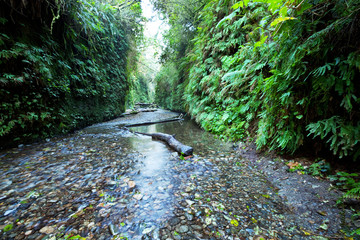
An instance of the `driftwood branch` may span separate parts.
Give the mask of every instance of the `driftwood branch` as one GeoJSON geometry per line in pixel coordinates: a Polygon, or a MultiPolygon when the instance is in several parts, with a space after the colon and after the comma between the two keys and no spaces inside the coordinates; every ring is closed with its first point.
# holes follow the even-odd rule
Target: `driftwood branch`
{"type": "Polygon", "coordinates": [[[133,127],[142,126],[155,124],[162,123],[170,122],[175,121],[179,121],[184,119],[180,118],[170,118],[172,119],[168,119],[157,121],[153,121],[141,123],[130,124],[123,126],[126,127],[133,127]]]}
{"type": "Polygon", "coordinates": [[[193,154],[193,148],[189,146],[183,144],[174,138],[174,136],[168,134],[160,133],[151,133],[133,132],[135,133],[153,137],[152,138],[152,139],[159,140],[166,142],[170,147],[179,153],[185,156],[189,156],[193,154]]]}

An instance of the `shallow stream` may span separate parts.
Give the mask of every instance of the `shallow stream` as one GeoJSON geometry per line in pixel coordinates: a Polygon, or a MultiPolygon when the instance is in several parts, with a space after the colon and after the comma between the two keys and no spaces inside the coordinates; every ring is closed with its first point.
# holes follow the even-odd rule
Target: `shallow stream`
{"type": "MultiPolygon", "coordinates": [[[[96,239],[106,239],[116,235],[126,236],[133,240],[151,232],[158,236],[160,226],[174,215],[174,194],[188,174],[177,172],[174,168],[181,163],[180,157],[162,142],[152,140],[151,137],[134,134],[123,128],[123,124],[159,120],[177,116],[176,113],[160,110],[155,113],[146,112],[91,126],[66,137],[52,139],[45,143],[33,144],[2,152],[0,156],[1,185],[0,190],[0,223],[3,227],[12,225],[13,229],[5,233],[5,239],[19,238],[19,236],[36,239],[40,236],[56,233],[71,233],[96,239]]],[[[193,121],[187,120],[132,128],[137,131],[149,133],[161,132],[175,135],[178,140],[193,147],[196,154],[206,155],[211,151],[230,151],[232,146],[215,139],[211,134],[201,131],[193,121]]]]}
{"type": "Polygon", "coordinates": [[[341,238],[340,227],[351,215],[342,213],[334,204],[340,194],[330,188],[330,183],[311,177],[288,172],[285,163],[280,159],[274,159],[258,156],[251,146],[244,146],[235,151],[233,145],[216,140],[212,134],[203,131],[193,122],[188,120],[131,128],[137,132],[153,133],[160,132],[174,135],[181,142],[194,148],[194,156],[184,159],[167,147],[165,143],[153,140],[147,136],[134,134],[123,126],[130,124],[173,118],[179,114],[163,110],[153,112],[142,112],[91,126],[68,136],[50,139],[46,142],[28,145],[0,152],[0,239],[52,239],[78,239],[82,238],[98,240],[111,239],[233,239],[318,239],[341,238]]]}

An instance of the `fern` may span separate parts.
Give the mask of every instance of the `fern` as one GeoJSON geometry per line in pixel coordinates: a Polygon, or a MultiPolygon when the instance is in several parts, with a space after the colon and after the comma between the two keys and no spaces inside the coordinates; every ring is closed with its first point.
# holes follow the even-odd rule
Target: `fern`
{"type": "Polygon", "coordinates": [[[220,28],[226,21],[230,21],[231,20],[236,16],[237,12],[235,11],[233,12],[219,21],[215,28],[220,28]]]}
{"type": "MultiPolygon", "coordinates": [[[[141,36],[141,27],[135,22],[141,19],[141,12],[140,5],[136,3],[130,8],[126,8],[119,12],[107,3],[86,0],[66,2],[62,0],[57,0],[55,5],[48,5],[47,1],[42,2],[41,8],[48,11],[25,15],[40,17],[40,21],[34,21],[23,16],[21,21],[15,17],[16,32],[11,31],[0,34],[0,66],[2,70],[0,81],[1,86],[0,95],[4,102],[0,108],[3,121],[0,123],[2,147],[9,144],[17,144],[17,140],[28,141],[39,136],[44,137],[76,128],[117,115],[124,109],[126,94],[129,88],[129,76],[135,64],[130,62],[137,58],[136,50],[130,43],[135,43],[141,36]],[[35,22],[41,23],[40,27],[31,25],[35,22]],[[33,33],[26,30],[33,29],[33,33]],[[125,19],[124,14],[128,14],[125,19]]],[[[11,16],[7,13],[3,16],[8,20],[11,16]]],[[[0,23],[7,25],[6,21],[1,18],[0,23]]],[[[28,11],[39,8],[28,7],[28,11]]],[[[8,25],[2,29],[9,29],[8,25]]]]}
{"type": "Polygon", "coordinates": [[[344,199],[355,199],[360,200],[360,182],[358,182],[354,187],[346,192],[342,197],[344,199]]]}
{"type": "Polygon", "coordinates": [[[328,138],[327,143],[330,143],[330,148],[335,154],[339,154],[340,157],[347,156],[349,152],[355,149],[359,148],[360,130],[360,121],[357,126],[348,125],[343,122],[339,116],[335,116],[328,119],[319,121],[315,123],[312,123],[307,126],[307,130],[309,131],[309,135],[314,135],[314,137],[319,137],[322,139],[328,138]]]}

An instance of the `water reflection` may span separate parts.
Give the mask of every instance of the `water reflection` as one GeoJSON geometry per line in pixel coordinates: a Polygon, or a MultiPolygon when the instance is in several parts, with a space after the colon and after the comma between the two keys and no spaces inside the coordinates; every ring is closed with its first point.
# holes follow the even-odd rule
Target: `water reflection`
{"type": "MultiPolygon", "coordinates": [[[[164,171],[164,167],[167,160],[170,155],[170,151],[164,144],[157,141],[152,141],[151,137],[145,136],[140,135],[140,136],[136,138],[132,138],[132,143],[133,149],[138,151],[142,153],[145,157],[144,161],[144,165],[141,169],[142,175],[150,177],[158,174],[163,171],[164,171]]],[[[147,133],[156,132],[156,125],[152,125],[147,127],[146,131],[147,133]]]]}
{"type": "MultiPolygon", "coordinates": [[[[158,230],[162,223],[172,216],[172,202],[173,200],[171,192],[171,180],[172,176],[171,171],[171,151],[163,143],[156,141],[152,141],[151,137],[140,135],[133,135],[127,138],[130,143],[130,148],[135,151],[141,153],[140,161],[135,167],[135,174],[128,176],[129,182],[127,184],[135,186],[134,190],[131,192],[132,196],[132,200],[129,206],[131,213],[128,217],[128,221],[126,221],[126,227],[120,229],[125,235],[131,239],[140,239],[143,234],[151,234],[153,238],[158,234],[158,230]]],[[[156,125],[146,127],[143,132],[156,132],[156,125]]]]}
{"type": "MultiPolygon", "coordinates": [[[[132,239],[140,238],[141,234],[145,233],[151,230],[153,239],[158,232],[158,228],[166,223],[167,220],[173,216],[174,204],[174,197],[173,192],[181,183],[178,175],[173,169],[176,164],[179,164],[179,159],[176,154],[163,142],[159,141],[153,141],[150,136],[139,135],[130,137],[133,150],[141,152],[143,156],[141,163],[138,166],[139,172],[133,178],[137,185],[137,192],[134,196],[140,196],[135,208],[132,229],[137,229],[132,232],[128,231],[128,236],[132,239]]],[[[139,132],[150,133],[160,132],[175,135],[176,138],[183,143],[194,147],[195,153],[208,154],[209,149],[216,151],[228,151],[232,146],[216,139],[210,134],[203,131],[193,122],[188,119],[181,122],[172,122],[147,126],[136,127],[131,129],[139,132]]]]}
{"type": "Polygon", "coordinates": [[[221,152],[226,152],[230,150],[232,146],[230,143],[227,143],[215,138],[211,133],[204,131],[198,127],[196,123],[188,118],[183,121],[171,122],[149,126],[145,126],[133,128],[135,131],[142,132],[151,133],[160,132],[175,135],[175,138],[184,144],[190,146],[194,148],[194,153],[203,155],[208,153],[210,149],[211,150],[221,152]]]}

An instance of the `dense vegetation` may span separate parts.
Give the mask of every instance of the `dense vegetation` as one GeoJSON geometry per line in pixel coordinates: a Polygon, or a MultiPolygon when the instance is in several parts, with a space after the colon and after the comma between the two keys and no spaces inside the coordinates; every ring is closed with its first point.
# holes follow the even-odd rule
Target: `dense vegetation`
{"type": "Polygon", "coordinates": [[[180,111],[185,111],[183,98],[184,90],[188,80],[189,65],[183,59],[186,55],[187,51],[192,48],[193,44],[192,40],[196,34],[197,26],[200,22],[198,19],[198,15],[207,2],[203,0],[186,0],[170,1],[161,0],[157,1],[153,1],[155,7],[165,18],[169,24],[170,28],[164,36],[165,43],[165,47],[162,52],[161,61],[163,64],[155,79],[157,84],[155,95],[156,95],[155,99],[158,104],[168,109],[180,111]]]}
{"type": "Polygon", "coordinates": [[[173,110],[178,111],[184,111],[184,104],[182,99],[184,88],[184,84],[180,82],[180,75],[179,71],[176,66],[172,61],[168,63],[163,65],[157,75],[155,79],[156,83],[156,87],[155,91],[156,93],[155,98],[155,102],[164,108],[173,110]]]}
{"type": "Polygon", "coordinates": [[[131,85],[130,90],[127,97],[128,102],[127,103],[128,106],[134,106],[135,103],[146,103],[150,102],[151,98],[150,96],[149,81],[147,80],[151,79],[143,73],[137,71],[131,76],[130,77],[130,81],[131,85]]]}
{"type": "Polygon", "coordinates": [[[0,2],[0,96],[1,100],[0,107],[0,143],[1,147],[72,130],[91,123],[111,118],[123,112],[125,104],[125,98],[129,88],[129,74],[134,70],[135,62],[137,55],[134,47],[135,41],[141,37],[141,9],[138,1],[126,1],[86,0],[72,1],[56,0],[14,1],[6,0],[0,2]]]}
{"type": "MultiPolygon", "coordinates": [[[[181,58],[181,64],[176,64],[179,71],[190,69],[181,83],[186,86],[184,99],[188,110],[192,115],[205,129],[234,140],[249,138],[254,138],[259,149],[266,147],[275,150],[292,153],[302,148],[313,149],[315,153],[330,151],[338,157],[346,156],[359,160],[360,151],[360,76],[360,2],[356,0],[345,1],[325,0],[298,0],[284,1],[280,0],[234,1],[225,0],[221,1],[209,0],[196,15],[198,20],[192,24],[197,29],[196,35],[188,46],[186,56],[181,58]]],[[[172,19],[177,19],[177,15],[171,15],[172,19]]],[[[170,42],[177,42],[169,36],[170,42]]],[[[184,4],[190,6],[197,7],[190,4],[184,4]]]]}

